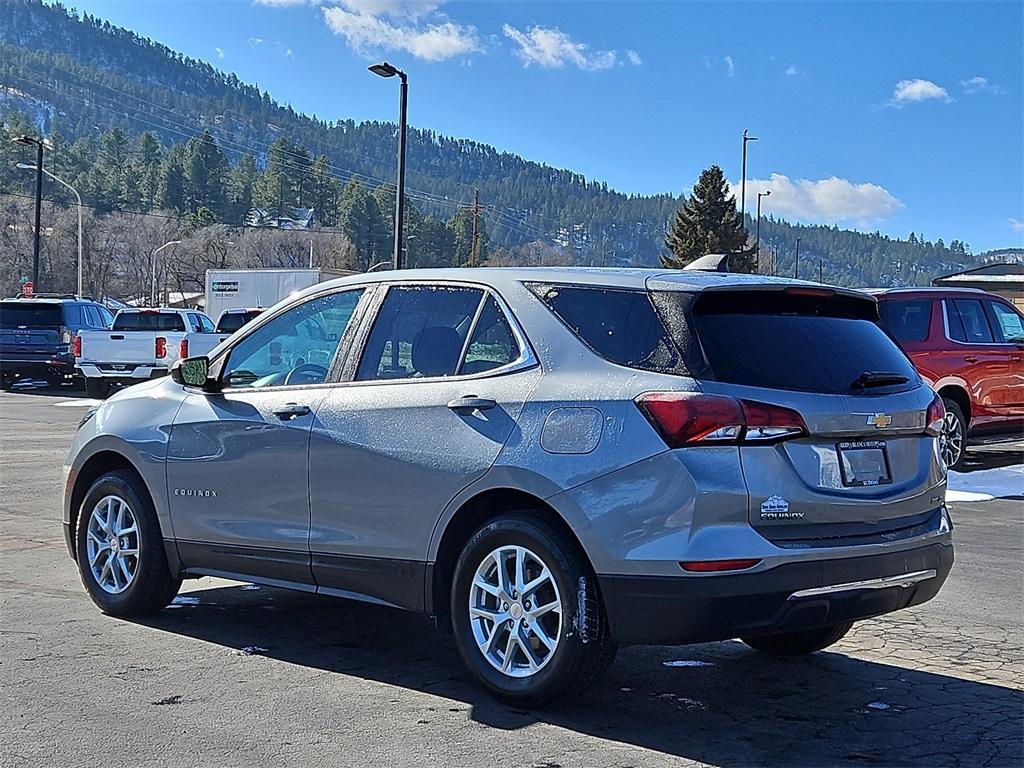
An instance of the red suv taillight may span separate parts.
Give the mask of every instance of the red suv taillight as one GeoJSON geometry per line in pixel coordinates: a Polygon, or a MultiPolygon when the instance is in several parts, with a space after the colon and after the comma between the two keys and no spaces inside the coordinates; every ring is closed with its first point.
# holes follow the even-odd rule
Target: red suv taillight
{"type": "Polygon", "coordinates": [[[77,335],[72,338],[72,352],[74,357],[81,357],[82,353],[82,338],[77,335]]]}
{"type": "Polygon", "coordinates": [[[637,404],[671,449],[700,444],[770,443],[806,435],[807,429],[800,413],[780,406],[717,395],[677,392],[646,393],[637,398],[637,404]]]}
{"type": "Polygon", "coordinates": [[[179,342],[179,359],[186,359],[188,356],[188,352],[189,346],[187,338],[182,338],[179,342]]]}
{"type": "Polygon", "coordinates": [[[937,436],[941,434],[946,412],[944,404],[940,396],[936,394],[928,407],[926,414],[925,430],[928,434],[937,436]]]}
{"type": "Polygon", "coordinates": [[[163,337],[155,337],[155,356],[158,360],[166,357],[166,339],[163,337]]]}

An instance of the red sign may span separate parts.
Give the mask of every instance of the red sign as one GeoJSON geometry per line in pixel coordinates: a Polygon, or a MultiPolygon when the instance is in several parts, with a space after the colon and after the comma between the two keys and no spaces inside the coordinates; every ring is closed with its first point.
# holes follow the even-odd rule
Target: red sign
{"type": "Polygon", "coordinates": [[[32,281],[28,281],[23,283],[21,287],[21,292],[23,296],[33,296],[34,285],[32,281]]]}

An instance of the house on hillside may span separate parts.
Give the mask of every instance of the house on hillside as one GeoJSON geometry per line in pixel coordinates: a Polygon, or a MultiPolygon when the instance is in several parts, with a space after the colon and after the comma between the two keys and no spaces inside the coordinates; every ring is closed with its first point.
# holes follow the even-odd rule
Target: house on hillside
{"type": "Polygon", "coordinates": [[[953,288],[978,288],[1008,299],[1024,311],[1024,263],[995,263],[936,278],[932,281],[934,286],[953,288]]]}

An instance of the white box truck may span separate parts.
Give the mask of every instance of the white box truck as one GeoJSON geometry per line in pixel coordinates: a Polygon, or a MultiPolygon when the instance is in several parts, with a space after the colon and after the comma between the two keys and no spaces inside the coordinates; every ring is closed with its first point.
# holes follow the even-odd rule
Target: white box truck
{"type": "Polygon", "coordinates": [[[224,311],[230,309],[255,308],[265,309],[295,293],[320,282],[352,274],[350,271],[315,268],[270,268],[266,269],[215,269],[206,271],[205,312],[216,324],[224,311]]]}

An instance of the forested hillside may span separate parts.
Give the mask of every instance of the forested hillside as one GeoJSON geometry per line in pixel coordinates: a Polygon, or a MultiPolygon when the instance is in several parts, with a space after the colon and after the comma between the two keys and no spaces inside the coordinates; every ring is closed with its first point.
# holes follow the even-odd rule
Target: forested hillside
{"type": "MultiPolygon", "coordinates": [[[[12,145],[7,139],[24,131],[49,137],[48,167],[81,190],[95,227],[112,214],[155,214],[192,234],[210,225],[243,225],[254,205],[267,216],[284,215],[294,207],[315,208],[319,225],[347,240],[351,266],[364,268],[389,255],[393,190],[386,187],[394,175],[395,125],[386,122],[321,121],[275,102],[259,88],[97,18],[35,0],[0,0],[0,194],[27,195],[32,174],[14,169],[16,161],[33,162],[32,150],[12,145]]],[[[665,251],[664,238],[680,199],[672,195],[628,196],[571,171],[552,168],[479,143],[412,128],[409,135],[409,263],[457,265],[468,264],[473,192],[479,190],[480,259],[493,263],[585,263],[653,265],[665,251]]],[[[819,262],[824,279],[850,285],[884,285],[917,282],[976,263],[966,244],[902,240],[827,227],[805,227],[767,219],[761,224],[762,245],[777,248],[778,272],[792,275],[797,238],[801,238],[799,276],[818,278],[819,262]]],[[[67,191],[47,181],[46,198],[71,203],[67,191]]],[[[19,264],[4,269],[2,290],[23,267],[19,264]]],[[[694,179],[679,179],[679,190],[688,190],[694,179]]],[[[762,269],[770,268],[771,256],[761,255],[762,269]]],[[[346,112],[343,94],[335,111],[346,112]]],[[[6,208],[20,208],[21,197],[6,208]]]]}

